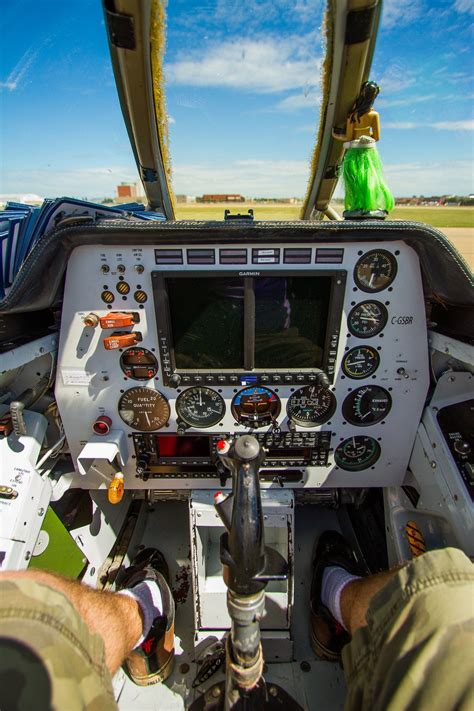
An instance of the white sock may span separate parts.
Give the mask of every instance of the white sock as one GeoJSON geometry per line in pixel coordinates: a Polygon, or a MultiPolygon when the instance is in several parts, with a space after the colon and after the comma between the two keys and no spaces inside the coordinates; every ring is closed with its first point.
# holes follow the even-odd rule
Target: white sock
{"type": "Polygon", "coordinates": [[[155,618],[161,616],[163,611],[163,605],[161,592],[157,584],[153,580],[148,580],[140,583],[132,588],[119,591],[119,594],[135,599],[138,603],[141,609],[143,616],[143,631],[141,636],[135,645],[135,648],[139,647],[147,637],[155,618]]]}
{"type": "Polygon", "coordinates": [[[323,605],[327,607],[335,619],[346,629],[342,618],[340,600],[341,602],[341,594],[346,585],[354,580],[360,579],[360,576],[356,576],[352,575],[342,568],[337,566],[332,566],[325,569],[323,573],[321,593],[321,600],[323,605]]]}

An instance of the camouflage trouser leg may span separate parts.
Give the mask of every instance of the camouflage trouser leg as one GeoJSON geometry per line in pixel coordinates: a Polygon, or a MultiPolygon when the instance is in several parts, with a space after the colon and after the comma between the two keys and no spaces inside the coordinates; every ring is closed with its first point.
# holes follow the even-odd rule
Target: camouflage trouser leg
{"type": "Polygon", "coordinates": [[[51,709],[55,711],[108,711],[116,708],[110,675],[105,664],[105,648],[101,638],[91,632],[74,607],[63,594],[45,585],[28,580],[13,579],[0,581],[0,709],[17,709],[21,711],[43,711],[51,709]]]}
{"type": "Polygon", "coordinates": [[[472,562],[460,551],[452,548],[430,552],[416,559],[400,570],[372,600],[367,615],[367,627],[357,631],[352,641],[343,651],[343,660],[348,689],[346,704],[347,710],[394,711],[417,710],[442,711],[474,709],[474,575],[472,562]]]}

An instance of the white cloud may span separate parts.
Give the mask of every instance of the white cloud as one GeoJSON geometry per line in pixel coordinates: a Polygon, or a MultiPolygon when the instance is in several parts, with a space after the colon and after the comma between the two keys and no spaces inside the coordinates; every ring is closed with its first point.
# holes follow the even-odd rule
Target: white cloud
{"type": "Polygon", "coordinates": [[[299,93],[291,95],[280,101],[276,106],[277,109],[292,111],[302,109],[311,109],[313,110],[319,106],[321,101],[321,94],[319,89],[315,87],[311,87],[309,90],[299,93]]]}
{"type": "Polygon", "coordinates": [[[474,131],[474,120],[460,120],[458,121],[448,121],[428,123],[406,122],[388,122],[384,124],[384,128],[401,130],[434,128],[438,130],[457,131],[474,131]]]}
{"type": "Polygon", "coordinates": [[[305,38],[293,37],[276,39],[268,37],[260,39],[250,39],[226,41],[211,47],[202,55],[202,50],[198,53],[183,57],[165,67],[168,84],[230,88],[251,91],[259,93],[272,93],[311,86],[320,73],[321,59],[314,54],[313,45],[305,38]]]}
{"type": "Polygon", "coordinates": [[[116,186],[121,182],[135,182],[140,185],[137,171],[131,166],[112,166],[108,167],[88,168],[58,171],[50,169],[34,170],[11,170],[3,169],[0,174],[1,180],[0,190],[4,193],[37,193],[46,197],[68,196],[73,197],[99,197],[114,196],[116,192],[116,186]]]}
{"type": "Polygon", "coordinates": [[[26,78],[28,73],[32,66],[37,56],[37,51],[35,51],[30,47],[20,58],[10,73],[5,81],[0,82],[0,89],[6,89],[10,91],[16,90],[26,78]]]}
{"type": "Polygon", "coordinates": [[[386,108],[390,107],[403,106],[410,106],[414,104],[435,100],[438,100],[438,96],[435,94],[429,94],[425,95],[402,98],[393,100],[389,100],[382,98],[377,100],[377,107],[386,108]]]}
{"type": "Polygon", "coordinates": [[[381,86],[381,95],[388,95],[405,90],[407,88],[415,84],[416,80],[414,72],[407,66],[399,62],[394,62],[384,70],[380,76],[374,76],[374,80],[381,86]]]}
{"type": "Polygon", "coordinates": [[[291,196],[302,196],[305,191],[309,173],[309,165],[308,161],[266,160],[241,160],[229,163],[224,166],[212,165],[179,164],[173,166],[173,189],[178,194],[200,195],[205,192],[236,192],[248,196],[276,197],[291,196]]]}
{"type": "MultiPolygon", "coordinates": [[[[422,4],[420,0],[385,0],[383,6],[381,28],[389,30],[397,27],[404,26],[411,23],[419,17],[422,11],[422,4]]],[[[465,1],[469,3],[469,0],[457,0],[461,2],[465,1]]]]}
{"type": "Polygon", "coordinates": [[[398,196],[425,195],[454,194],[468,195],[473,191],[473,181],[472,166],[470,161],[445,161],[447,162],[392,164],[386,164],[384,168],[388,184],[394,194],[398,196]]]}
{"type": "Polygon", "coordinates": [[[456,0],[454,4],[455,8],[457,11],[462,13],[466,12],[472,14],[474,14],[474,3],[470,0],[456,0]]]}

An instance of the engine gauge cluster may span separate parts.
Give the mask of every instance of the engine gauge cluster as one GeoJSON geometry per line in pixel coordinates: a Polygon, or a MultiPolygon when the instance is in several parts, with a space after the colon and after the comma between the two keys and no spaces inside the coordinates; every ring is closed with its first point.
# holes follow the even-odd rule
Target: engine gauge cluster
{"type": "Polygon", "coordinates": [[[379,443],[373,438],[369,436],[363,436],[357,435],[344,440],[336,449],[334,457],[336,465],[347,471],[356,472],[366,469],[374,465],[380,457],[381,449],[379,443]]]}
{"type": "Polygon", "coordinates": [[[386,326],[388,319],[388,313],[385,305],[377,301],[364,301],[353,307],[348,316],[348,327],[351,334],[362,339],[374,337],[380,333],[386,326]]]}

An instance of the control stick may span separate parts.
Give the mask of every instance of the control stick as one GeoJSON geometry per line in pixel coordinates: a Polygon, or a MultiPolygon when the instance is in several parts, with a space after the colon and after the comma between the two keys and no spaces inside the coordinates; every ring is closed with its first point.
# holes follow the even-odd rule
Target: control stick
{"type": "Polygon", "coordinates": [[[265,588],[269,580],[283,580],[288,578],[288,565],[279,552],[265,546],[262,504],[259,479],[259,470],[265,458],[265,452],[256,438],[250,435],[244,435],[233,440],[221,440],[217,446],[219,458],[232,475],[233,489],[231,494],[226,496],[219,492],[215,497],[215,507],[226,529],[221,538],[220,555],[224,570],[224,580],[227,586],[227,605],[231,621],[231,633],[227,641],[226,658],[226,676],[224,702],[224,709],[253,709],[274,706],[277,694],[279,705],[287,709],[300,708],[287,692],[272,683],[272,694],[268,695],[263,676],[263,658],[260,637],[260,622],[265,610],[265,588]]]}

